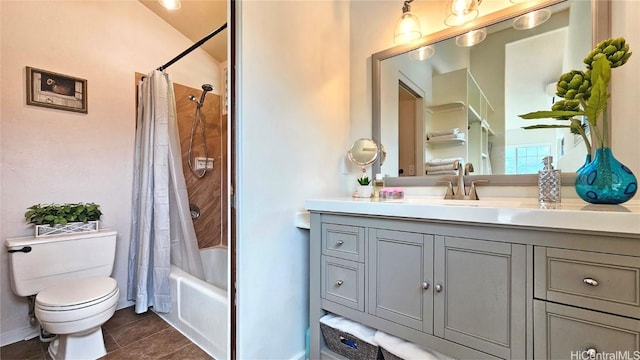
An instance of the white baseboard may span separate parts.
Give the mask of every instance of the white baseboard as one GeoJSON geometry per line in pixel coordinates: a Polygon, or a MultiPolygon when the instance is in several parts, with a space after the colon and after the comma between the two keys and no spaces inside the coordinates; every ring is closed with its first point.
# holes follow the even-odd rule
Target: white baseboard
{"type": "Polygon", "coordinates": [[[21,341],[30,339],[34,337],[39,336],[39,327],[35,326],[31,326],[13,330],[0,334],[0,346],[3,346],[15,343],[21,341]]]}

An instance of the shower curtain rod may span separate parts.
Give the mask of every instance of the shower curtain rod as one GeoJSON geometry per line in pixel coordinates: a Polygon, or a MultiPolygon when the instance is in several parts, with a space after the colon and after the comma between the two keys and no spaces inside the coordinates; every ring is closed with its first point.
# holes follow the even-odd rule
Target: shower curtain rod
{"type": "Polygon", "coordinates": [[[223,30],[227,28],[227,23],[224,24],[209,34],[181,53],[165,64],[156,69],[162,71],[188,54],[212,38],[223,30]]]}

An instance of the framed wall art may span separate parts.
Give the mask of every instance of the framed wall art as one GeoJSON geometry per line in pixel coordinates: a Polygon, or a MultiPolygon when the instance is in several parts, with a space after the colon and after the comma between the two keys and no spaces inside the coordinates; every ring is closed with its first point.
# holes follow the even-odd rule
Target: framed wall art
{"type": "Polygon", "coordinates": [[[27,105],[31,105],[57,109],[76,112],[87,113],[87,80],[26,66],[27,92],[27,105]]]}

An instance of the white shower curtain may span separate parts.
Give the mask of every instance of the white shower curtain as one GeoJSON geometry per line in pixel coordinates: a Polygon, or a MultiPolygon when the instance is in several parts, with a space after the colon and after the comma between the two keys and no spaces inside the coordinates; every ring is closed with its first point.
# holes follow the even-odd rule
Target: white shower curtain
{"type": "Polygon", "coordinates": [[[128,277],[128,299],[135,301],[135,313],[142,313],[152,306],[156,312],[171,312],[171,298],[169,280],[171,263],[199,278],[204,279],[202,265],[189,208],[186,186],[182,168],[181,151],[177,123],[175,99],[172,81],[166,73],[157,70],[142,79],[138,86],[138,106],[134,166],[131,236],[129,252],[128,277]]]}

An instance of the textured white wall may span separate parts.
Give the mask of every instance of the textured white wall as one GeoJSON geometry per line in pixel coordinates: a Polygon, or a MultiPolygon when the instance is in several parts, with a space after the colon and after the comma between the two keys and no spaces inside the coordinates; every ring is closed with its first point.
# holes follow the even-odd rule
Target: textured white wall
{"type": "Polygon", "coordinates": [[[236,3],[239,7],[238,69],[239,73],[238,104],[238,182],[237,186],[238,220],[237,262],[238,274],[237,342],[239,359],[289,359],[304,356],[305,331],[308,325],[308,231],[295,228],[294,213],[304,208],[305,199],[341,194],[340,165],[349,145],[349,21],[348,2],[339,1],[248,1],[236,3]]]}
{"type": "MultiPolygon", "coordinates": [[[[31,235],[34,231],[24,223],[23,215],[27,207],[36,203],[67,202],[95,202],[101,205],[104,215],[102,225],[119,231],[114,274],[121,289],[120,307],[127,305],[126,297],[127,260],[129,241],[133,146],[135,123],[135,72],[146,73],[163,64],[193,44],[137,1],[0,1],[1,27],[1,143],[0,238],[31,235]],[[88,115],[25,105],[25,65],[82,78],[88,80],[88,115]]],[[[13,294],[10,288],[7,252],[0,250],[0,345],[18,341],[33,330],[28,327],[27,301],[13,294]]],[[[218,64],[199,49],[168,69],[175,82],[198,88],[204,83],[219,84],[218,64]]]]}

